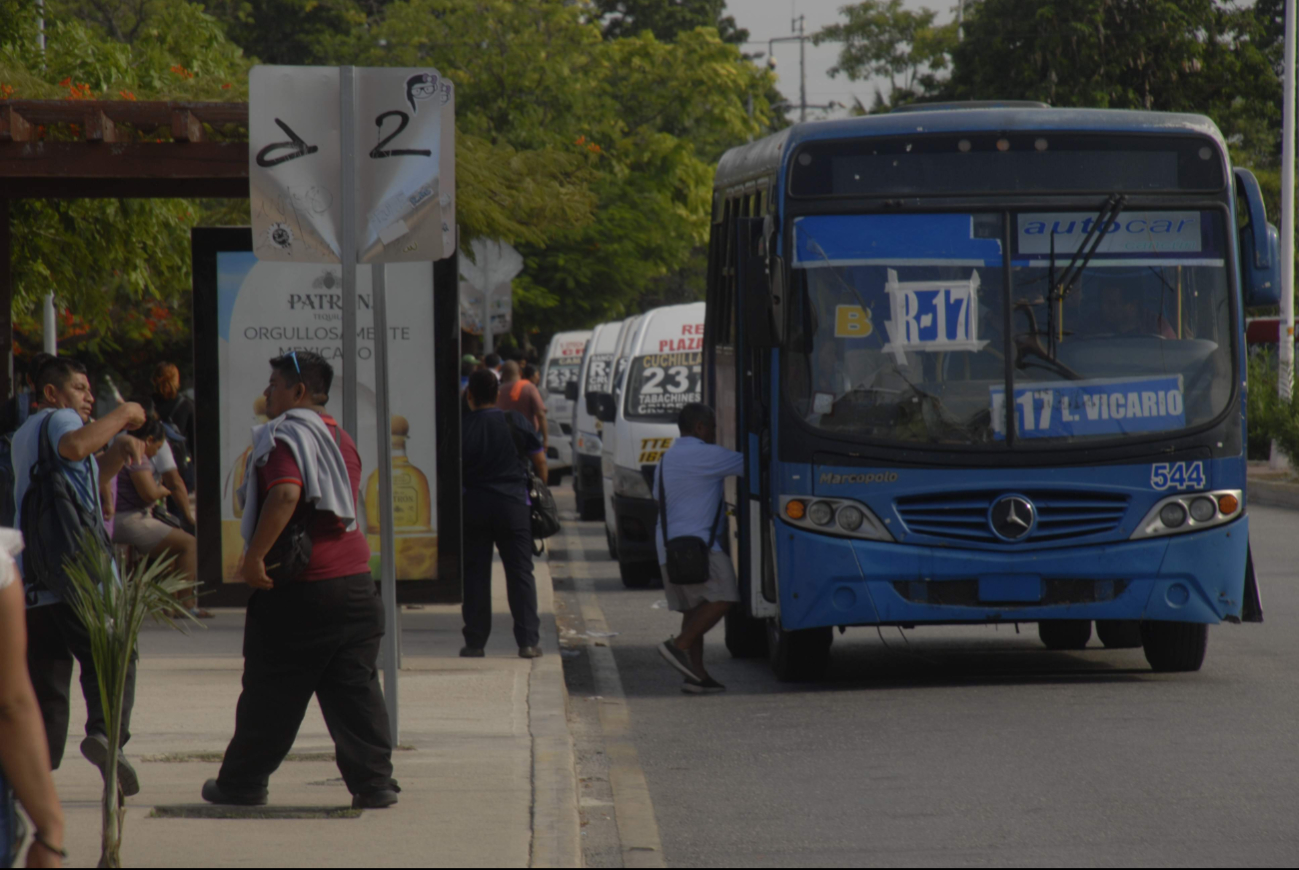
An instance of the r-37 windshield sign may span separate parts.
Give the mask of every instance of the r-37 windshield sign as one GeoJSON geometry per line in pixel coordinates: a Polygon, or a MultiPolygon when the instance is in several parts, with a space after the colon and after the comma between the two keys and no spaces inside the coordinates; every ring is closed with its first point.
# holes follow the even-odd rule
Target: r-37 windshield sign
{"type": "Polygon", "coordinates": [[[454,249],[454,87],[436,70],[428,68],[355,68],[351,77],[354,132],[350,142],[343,142],[342,73],[338,67],[255,66],[250,75],[249,148],[250,189],[255,253],[259,259],[304,262],[340,262],[343,246],[342,169],[349,158],[355,169],[356,218],[352,233],[358,263],[438,260],[454,249]]]}

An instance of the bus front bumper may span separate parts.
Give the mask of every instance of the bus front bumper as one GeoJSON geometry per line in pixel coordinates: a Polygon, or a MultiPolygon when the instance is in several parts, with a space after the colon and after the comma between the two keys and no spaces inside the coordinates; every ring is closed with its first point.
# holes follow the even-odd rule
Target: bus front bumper
{"type": "Polygon", "coordinates": [[[611,498],[615,521],[618,559],[620,563],[627,564],[647,562],[658,563],[658,555],[654,538],[658,515],[657,502],[651,499],[631,498],[615,495],[611,498]]]}
{"type": "Polygon", "coordinates": [[[1215,623],[1240,619],[1248,542],[1248,516],[1235,522],[1201,532],[1095,546],[1038,550],[984,550],[911,546],[820,535],[777,522],[777,570],[782,626],[789,630],[835,625],[912,624],[972,624],[992,622],[1030,622],[1055,619],[1156,620],[1215,623]]]}

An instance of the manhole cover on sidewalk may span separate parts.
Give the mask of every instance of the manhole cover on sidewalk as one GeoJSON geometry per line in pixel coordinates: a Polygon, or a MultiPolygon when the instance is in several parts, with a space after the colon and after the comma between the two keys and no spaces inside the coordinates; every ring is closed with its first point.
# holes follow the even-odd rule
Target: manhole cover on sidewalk
{"type": "Polygon", "coordinates": [[[240,820],[256,819],[269,820],[302,819],[316,820],[325,819],[349,819],[361,817],[363,811],[346,806],[267,806],[255,807],[203,804],[185,804],[181,805],[156,806],[150,814],[150,818],[209,819],[240,820]]]}

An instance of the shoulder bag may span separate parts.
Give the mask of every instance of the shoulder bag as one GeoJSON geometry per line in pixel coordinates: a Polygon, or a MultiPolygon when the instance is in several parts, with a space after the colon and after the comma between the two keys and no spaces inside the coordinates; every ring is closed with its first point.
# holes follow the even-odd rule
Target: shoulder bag
{"type": "Polygon", "coordinates": [[[667,559],[666,564],[668,581],[678,585],[698,585],[708,581],[710,570],[710,554],[716,539],[717,525],[722,513],[724,499],[720,499],[713,519],[710,537],[706,542],[698,536],[680,536],[672,539],[668,535],[665,481],[665,455],[660,460],[658,471],[660,520],[662,526],[667,559]]]}
{"type": "MultiPolygon", "coordinates": [[[[536,541],[544,540],[557,534],[562,528],[556,503],[546,483],[539,478],[519,444],[518,431],[509,412],[505,412],[506,421],[510,429],[511,439],[526,476],[526,485],[530,506],[532,538],[536,541]]],[[[541,551],[534,549],[539,556],[541,551]]]]}

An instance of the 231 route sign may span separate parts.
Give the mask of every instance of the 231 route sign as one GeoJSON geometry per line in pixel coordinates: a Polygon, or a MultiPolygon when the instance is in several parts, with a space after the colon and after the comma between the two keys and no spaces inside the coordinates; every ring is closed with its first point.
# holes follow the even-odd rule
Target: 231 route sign
{"type": "Polygon", "coordinates": [[[342,176],[349,150],[355,170],[355,231],[353,241],[359,263],[439,260],[454,250],[454,86],[436,70],[424,68],[354,68],[352,94],[355,136],[350,149],[342,142],[340,68],[334,67],[259,66],[250,72],[249,150],[251,207],[255,254],[262,259],[304,262],[340,262],[343,249],[342,176]]]}

